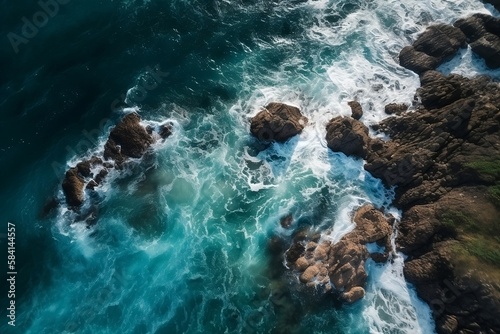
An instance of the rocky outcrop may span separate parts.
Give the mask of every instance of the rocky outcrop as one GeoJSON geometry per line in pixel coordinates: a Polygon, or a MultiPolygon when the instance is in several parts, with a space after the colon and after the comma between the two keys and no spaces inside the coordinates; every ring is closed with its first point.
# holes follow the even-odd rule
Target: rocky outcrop
{"type": "Polygon", "coordinates": [[[416,286],[420,297],[430,305],[433,311],[439,333],[480,332],[500,332],[500,288],[495,277],[499,271],[487,254],[493,254],[497,248],[498,242],[494,236],[500,232],[499,224],[500,209],[488,199],[488,188],[484,186],[467,186],[454,188],[434,202],[423,205],[416,205],[406,211],[399,225],[399,233],[396,246],[409,256],[404,269],[405,278],[416,286]]]}
{"type": "Polygon", "coordinates": [[[339,241],[335,243],[325,240],[296,239],[288,251],[286,258],[290,266],[300,272],[299,281],[310,287],[316,287],[325,292],[335,292],[344,301],[351,303],[356,301],[364,296],[364,288],[367,277],[365,262],[371,256],[365,244],[376,242],[385,248],[385,258],[387,259],[392,250],[390,239],[392,233],[391,218],[386,217],[371,205],[365,205],[357,210],[352,221],[357,225],[354,230],[346,235],[339,241]]]}
{"type": "Polygon", "coordinates": [[[130,113],[125,116],[111,131],[104,148],[104,158],[107,160],[113,159],[118,163],[124,162],[127,158],[140,158],[153,142],[153,138],[140,123],[140,118],[138,114],[134,113],[130,113]]]}
{"type": "Polygon", "coordinates": [[[124,162],[130,158],[141,158],[157,137],[165,139],[171,134],[171,124],[165,124],[161,125],[156,129],[151,127],[145,128],[140,123],[141,119],[137,113],[130,113],[125,116],[111,131],[104,148],[103,158],[95,156],[87,160],[81,161],[67,171],[62,183],[63,192],[67,203],[70,208],[78,212],[84,201],[86,190],[92,191],[102,183],[108,174],[110,170],[117,167],[121,168],[124,162]]]}
{"type": "Polygon", "coordinates": [[[308,121],[306,117],[302,115],[299,109],[295,107],[281,103],[273,103],[268,104],[264,109],[251,119],[250,132],[251,130],[252,135],[262,141],[269,142],[273,141],[282,142],[286,141],[292,137],[302,132],[308,121]]]}
{"type": "MultiPolygon", "coordinates": [[[[402,64],[420,73],[421,86],[416,92],[420,102],[413,113],[401,112],[399,117],[391,117],[381,122],[376,128],[389,136],[390,140],[385,142],[375,138],[364,138],[358,142],[358,150],[350,153],[366,160],[365,169],[389,186],[396,186],[395,204],[403,209],[403,217],[398,227],[397,247],[408,255],[404,270],[405,278],[416,287],[418,295],[432,307],[438,333],[500,333],[500,286],[497,282],[500,275],[500,258],[496,236],[500,234],[500,172],[498,168],[500,164],[500,85],[487,77],[467,78],[457,75],[445,75],[432,70],[437,59],[445,59],[451,55],[451,51],[461,44],[461,38],[456,38],[456,42],[442,43],[454,48],[440,47],[421,55],[425,48],[416,48],[425,44],[419,39],[417,44],[401,52],[414,53],[430,62],[433,66],[425,66],[413,60],[402,64]]],[[[499,20],[480,14],[456,23],[473,47],[475,42],[487,34],[494,34],[499,20]]],[[[500,58],[484,54],[490,67],[500,58]]],[[[434,40],[429,33],[426,39],[433,43],[445,37],[434,40]]],[[[338,128],[337,136],[345,130],[338,128]]]]}
{"type": "Polygon", "coordinates": [[[439,24],[428,27],[417,39],[412,46],[407,46],[403,48],[399,55],[399,59],[401,66],[405,67],[417,73],[422,73],[426,71],[434,69],[455,54],[460,47],[465,47],[466,43],[466,38],[460,29],[446,24],[439,24]]]}
{"type": "Polygon", "coordinates": [[[401,103],[402,104],[395,103],[391,103],[387,105],[386,105],[384,110],[386,114],[391,115],[396,114],[394,115],[399,115],[408,110],[408,105],[401,103]]]}
{"type": "Polygon", "coordinates": [[[494,17],[489,15],[478,13],[466,18],[460,19],[455,22],[453,26],[444,24],[439,24],[428,27],[417,39],[411,46],[407,46],[402,49],[399,55],[400,65],[417,73],[421,74],[427,71],[436,69],[441,64],[454,56],[458,49],[465,47],[468,42],[472,51],[484,59],[488,67],[495,68],[500,67],[500,19],[494,17]]]}
{"type": "MultiPolygon", "coordinates": [[[[459,75],[444,75],[433,70],[440,63],[451,56],[462,44],[465,35],[474,52],[485,58],[488,67],[497,67],[500,58],[497,49],[499,20],[487,15],[477,14],[457,21],[454,28],[441,25],[429,29],[410,47],[403,49],[400,55],[401,64],[420,74],[421,87],[417,91],[418,102],[413,113],[406,113],[394,104],[385,107],[388,114],[399,114],[399,117],[389,117],[373,128],[390,136],[389,142],[357,134],[356,149],[344,150],[337,142],[329,148],[366,159],[365,169],[389,186],[396,186],[395,204],[403,209],[403,217],[398,227],[397,248],[408,255],[404,270],[405,278],[416,287],[419,296],[431,306],[438,333],[500,333],[500,286],[497,282],[500,275],[500,255],[497,250],[500,229],[500,85],[486,77],[466,78],[459,75]]],[[[350,120],[340,127],[338,119],[327,124],[327,137],[336,138],[353,127],[350,120]]],[[[378,255],[371,255],[374,260],[385,257],[378,255]]],[[[353,137],[353,129],[348,134],[353,137]]]]}
{"type": "Polygon", "coordinates": [[[486,78],[467,79],[458,75],[444,76],[438,72],[430,71],[421,76],[422,86],[417,92],[422,102],[422,107],[413,113],[409,113],[397,118],[388,118],[380,123],[380,129],[391,137],[391,141],[383,142],[373,139],[369,146],[371,150],[367,153],[365,169],[390,185],[397,185],[397,204],[403,208],[408,208],[416,204],[428,203],[437,199],[454,187],[488,181],[488,175],[479,175],[468,167],[471,163],[497,152],[498,134],[500,116],[498,106],[500,102],[499,85],[486,78]]]}
{"type": "Polygon", "coordinates": [[[361,119],[361,118],[363,115],[363,110],[359,102],[355,101],[352,101],[348,102],[349,107],[350,106],[352,114],[351,113],[351,117],[357,120],[361,119]]]}
{"type": "Polygon", "coordinates": [[[484,59],[487,65],[492,68],[496,68],[500,67],[500,19],[484,14],[475,14],[470,17],[458,20],[454,24],[454,26],[460,29],[465,34],[473,52],[474,52],[484,59]]]}
{"type": "Polygon", "coordinates": [[[84,196],[84,185],[85,187],[84,179],[79,173],[77,167],[71,168],[66,172],[62,185],[63,192],[66,198],[67,206],[74,207],[78,207],[83,204],[84,196]]]}
{"type": "Polygon", "coordinates": [[[326,137],[327,144],[330,149],[336,152],[341,152],[347,155],[351,155],[358,156],[362,158],[366,157],[368,146],[370,140],[368,128],[361,122],[355,119],[347,117],[335,117],[329,121],[326,127],[327,132],[326,137]]]}
{"type": "Polygon", "coordinates": [[[103,162],[100,158],[94,156],[90,159],[79,162],[75,167],[69,169],[66,173],[62,183],[62,187],[68,206],[75,209],[82,205],[84,200],[84,191],[86,184],[86,180],[93,177],[91,169],[98,165],[102,166],[103,162]]]}

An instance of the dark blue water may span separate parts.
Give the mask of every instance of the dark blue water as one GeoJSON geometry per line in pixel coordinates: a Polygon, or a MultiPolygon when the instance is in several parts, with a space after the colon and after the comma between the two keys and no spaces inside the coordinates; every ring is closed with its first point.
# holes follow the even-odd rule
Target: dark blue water
{"type": "MultiPolygon", "coordinates": [[[[419,81],[414,74],[400,68],[395,60],[399,50],[421,29],[434,20],[448,22],[473,11],[489,11],[478,1],[443,2],[347,1],[72,1],[58,6],[44,23],[40,3],[1,1],[0,24],[0,159],[2,224],[16,223],[16,307],[16,328],[6,325],[7,290],[2,284],[0,333],[306,333],[427,333],[432,327],[428,311],[402,279],[400,259],[387,267],[369,263],[370,278],[365,299],[355,305],[342,307],[309,291],[302,291],[294,274],[286,271],[269,244],[276,236],[286,240],[291,236],[277,224],[281,216],[293,212],[296,226],[309,226],[328,238],[337,239],[351,227],[349,213],[365,201],[389,206],[392,194],[362,169],[362,162],[328,152],[324,140],[324,125],[332,116],[350,113],[345,102],[357,98],[364,106],[366,124],[381,120],[385,103],[410,101],[419,81]],[[67,166],[101,148],[110,126],[132,109],[151,122],[173,121],[175,134],[164,144],[156,146],[154,156],[137,163],[128,175],[113,175],[99,192],[100,206],[98,223],[92,230],[74,222],[63,204],[46,216],[44,207],[54,196],[61,200],[60,180],[67,166]],[[248,119],[269,101],[282,101],[299,106],[311,121],[301,136],[285,144],[276,144],[257,155],[249,148],[253,140],[248,134],[248,119]],[[43,23],[28,35],[22,33],[26,21],[32,22],[43,23]],[[11,44],[13,36],[24,42],[11,44]]],[[[466,52],[453,70],[471,73],[484,71],[482,64],[466,52]]]]}

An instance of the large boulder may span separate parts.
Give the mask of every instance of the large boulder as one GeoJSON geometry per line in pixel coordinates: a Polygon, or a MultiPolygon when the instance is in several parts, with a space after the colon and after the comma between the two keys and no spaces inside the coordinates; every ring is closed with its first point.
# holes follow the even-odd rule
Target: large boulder
{"type": "Polygon", "coordinates": [[[147,131],[140,123],[140,116],[136,113],[129,113],[111,130],[108,140],[105,145],[104,150],[104,158],[107,160],[112,159],[119,163],[120,163],[129,158],[140,158],[154,141],[152,136],[147,131]]]}
{"type": "Polygon", "coordinates": [[[364,288],[357,286],[356,286],[342,294],[342,298],[348,303],[353,303],[357,301],[365,296],[365,292],[364,288]]]}
{"type": "Polygon", "coordinates": [[[363,115],[363,111],[362,107],[360,103],[356,101],[352,101],[348,102],[349,107],[350,105],[351,111],[351,117],[357,120],[361,119],[361,118],[363,115]]]}
{"type": "Polygon", "coordinates": [[[353,156],[365,158],[367,153],[367,148],[370,141],[368,128],[361,122],[355,119],[347,117],[335,117],[329,121],[326,127],[327,132],[326,137],[328,147],[335,152],[341,152],[349,156],[353,156]]]}
{"type": "Polygon", "coordinates": [[[63,192],[65,196],[68,206],[75,208],[79,207],[83,204],[84,198],[84,188],[85,186],[84,179],[79,173],[77,168],[70,168],[66,173],[62,185],[63,192]]]}
{"type": "Polygon", "coordinates": [[[392,114],[399,115],[408,110],[409,106],[403,103],[391,103],[387,105],[386,105],[384,109],[385,113],[389,115],[394,115],[392,114]]]}
{"type": "Polygon", "coordinates": [[[271,141],[283,142],[302,132],[308,121],[306,117],[302,115],[299,109],[295,107],[286,104],[273,102],[268,104],[264,109],[251,119],[251,123],[250,130],[252,134],[260,140],[268,142],[271,141]]]}
{"type": "Polygon", "coordinates": [[[422,73],[426,71],[434,69],[442,63],[451,57],[457,52],[459,48],[464,47],[467,39],[460,29],[447,24],[438,24],[429,27],[419,36],[412,46],[408,46],[402,49],[399,56],[401,66],[405,67],[417,73],[422,73]]]}

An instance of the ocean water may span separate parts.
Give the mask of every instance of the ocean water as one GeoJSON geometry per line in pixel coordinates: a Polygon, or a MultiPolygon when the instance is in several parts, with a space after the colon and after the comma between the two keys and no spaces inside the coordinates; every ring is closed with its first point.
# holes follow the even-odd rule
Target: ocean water
{"type": "MultiPolygon", "coordinates": [[[[7,290],[2,284],[0,333],[432,333],[434,329],[430,308],[418,299],[414,290],[402,277],[403,254],[396,254],[388,264],[366,263],[369,275],[366,298],[352,305],[340,305],[331,298],[301,287],[295,273],[287,270],[275,245],[277,239],[289,241],[293,230],[306,227],[335,242],[353,228],[350,216],[357,206],[370,202],[387,208],[397,216],[401,213],[391,206],[393,192],[363,170],[363,161],[328,151],[324,138],[326,121],[335,116],[351,114],[346,101],[358,99],[365,111],[362,121],[370,125],[386,117],[383,106],[392,102],[411,102],[419,83],[417,75],[398,66],[397,53],[427,26],[435,22],[450,22],[475,12],[500,14],[480,1],[327,1],[196,0],[146,1],[70,1],[60,5],[32,36],[14,48],[8,37],[10,32],[22,37],[24,18],[31,22],[43,8],[37,3],[1,1],[0,23],[3,37],[0,50],[0,156],[2,224],[16,223],[16,328],[6,324],[7,290]],[[85,157],[101,151],[111,126],[131,110],[141,114],[144,124],[171,121],[174,125],[173,135],[121,173],[113,173],[91,199],[98,207],[97,224],[90,229],[76,220],[63,204],[48,216],[41,213],[52,195],[62,200],[60,184],[65,169],[85,157]],[[257,142],[249,134],[249,118],[272,100],[297,105],[310,120],[302,134],[283,144],[274,144],[259,152],[257,142]],[[295,219],[290,231],[280,227],[279,218],[291,213],[295,219]]],[[[439,70],[467,75],[486,74],[500,80],[500,72],[486,70],[484,62],[465,49],[439,70]]],[[[1,246],[6,248],[5,238],[0,238],[1,246]]]]}

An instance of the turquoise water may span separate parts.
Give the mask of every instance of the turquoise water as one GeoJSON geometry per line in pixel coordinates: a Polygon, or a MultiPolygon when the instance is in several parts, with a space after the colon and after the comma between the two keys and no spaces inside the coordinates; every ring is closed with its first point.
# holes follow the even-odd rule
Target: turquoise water
{"type": "MultiPolygon", "coordinates": [[[[6,74],[0,82],[1,106],[5,113],[1,134],[1,173],[6,176],[0,194],[3,203],[2,220],[17,223],[17,328],[0,323],[1,332],[46,333],[430,333],[434,330],[429,308],[421,302],[402,277],[402,255],[386,266],[368,262],[369,279],[366,298],[352,306],[343,305],[300,286],[296,274],[285,269],[279,249],[290,241],[293,231],[304,226],[321,233],[323,238],[337,240],[351,228],[350,213],[366,201],[389,208],[393,193],[363,170],[363,162],[327,151],[324,139],[326,122],[333,116],[351,114],[346,102],[358,98],[365,109],[364,123],[371,124],[383,118],[383,105],[392,102],[411,102],[419,78],[397,65],[397,52],[428,24],[435,21],[449,22],[470,12],[492,10],[477,1],[410,1],[403,3],[392,1],[152,1],[74,2],[62,6],[59,13],[16,54],[4,39],[0,55],[6,74]],[[97,225],[86,229],[63,205],[46,218],[39,215],[44,204],[53,195],[63,198],[59,185],[65,168],[100,150],[111,125],[127,112],[137,111],[146,123],[172,121],[175,134],[121,174],[112,174],[92,199],[99,207],[97,225]],[[280,101],[299,106],[310,122],[301,135],[284,144],[274,144],[258,153],[258,144],[249,134],[249,118],[270,101],[280,101]],[[279,226],[280,217],[291,213],[295,219],[291,231],[279,226]]],[[[23,17],[35,13],[40,7],[19,3],[3,21],[2,31],[20,31],[23,17]]],[[[483,63],[466,52],[448,64],[447,71],[484,73],[483,63]]]]}

